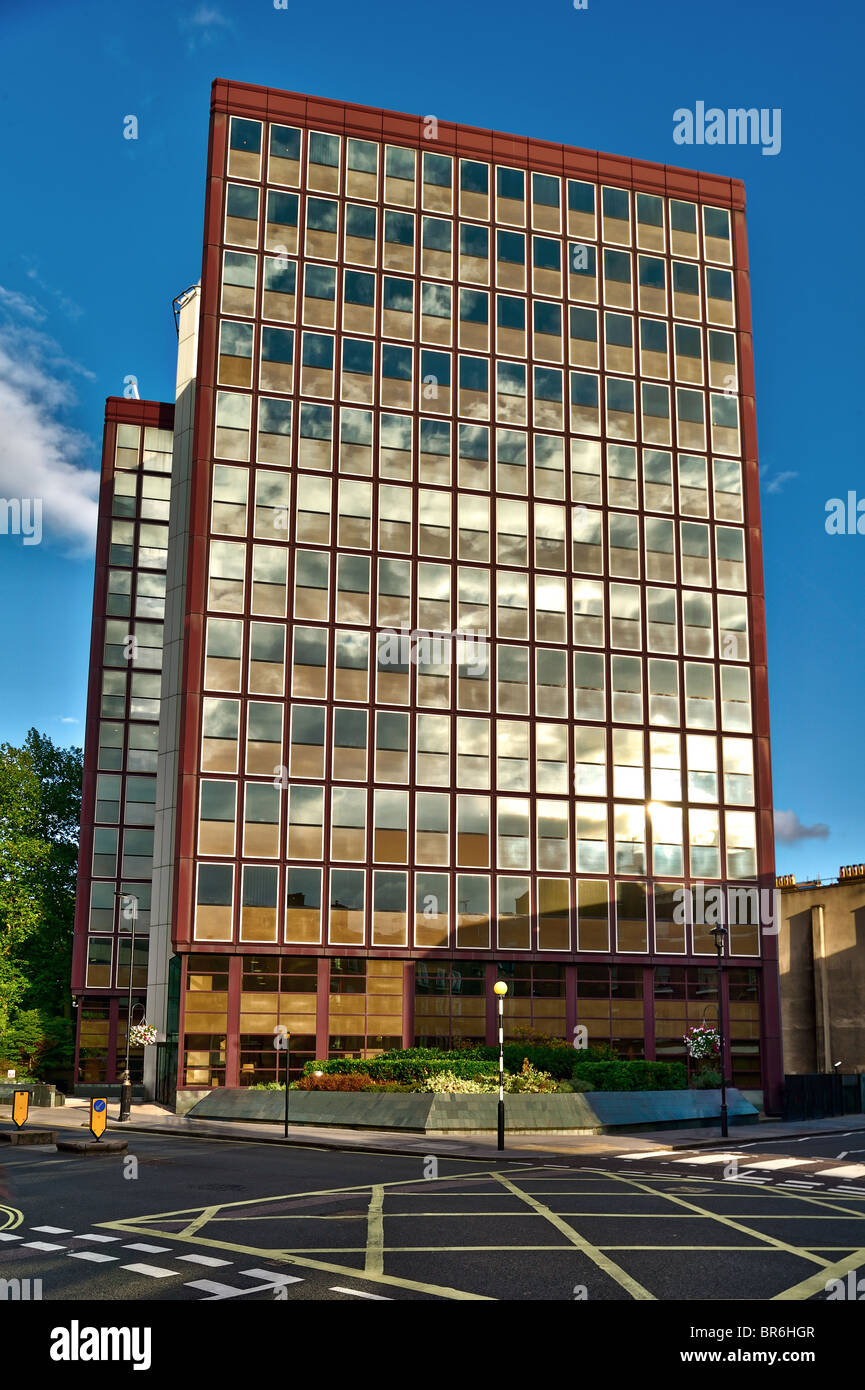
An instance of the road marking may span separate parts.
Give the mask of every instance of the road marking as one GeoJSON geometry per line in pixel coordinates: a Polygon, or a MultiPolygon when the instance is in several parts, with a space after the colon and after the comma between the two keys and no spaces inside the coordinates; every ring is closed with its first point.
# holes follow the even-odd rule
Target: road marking
{"type": "Polygon", "coordinates": [[[221,1203],[207,1207],[200,1211],[189,1224],[177,1233],[178,1238],[187,1238],[191,1236],[207,1223],[213,1216],[221,1210],[221,1203]]]}
{"type": "Polygon", "coordinates": [[[229,1285],[210,1280],[203,1279],[185,1283],[184,1287],[197,1289],[209,1294],[207,1301],[237,1297],[258,1291],[262,1287],[247,1289],[237,1289],[229,1285]]]}
{"type": "Polygon", "coordinates": [[[816,1183],[791,1180],[785,1180],[778,1186],[807,1189],[813,1189],[819,1187],[820,1185],[816,1183]]]}
{"type": "Polygon", "coordinates": [[[71,1251],[69,1257],[84,1260],[95,1263],[114,1262],[119,1258],[94,1251],[71,1251]]]}
{"type": "MultiPolygon", "coordinates": [[[[144,1243],[131,1243],[124,1245],[124,1249],[134,1250],[139,1252],[152,1254],[159,1253],[170,1253],[170,1247],[166,1247],[144,1243]]],[[[120,1238],[111,1238],[115,1240],[120,1238]]]]}
{"type": "Polygon", "coordinates": [[[148,1277],[155,1278],[176,1277],[177,1271],[169,1270],[141,1263],[126,1265],[120,1266],[125,1270],[148,1277]]]}
{"type": "Polygon", "coordinates": [[[795,1159],[789,1158],[779,1158],[761,1161],[749,1161],[746,1166],[750,1169],[762,1169],[771,1170],[782,1169],[796,1166],[800,1166],[812,1160],[795,1159]]]}
{"type": "Polygon", "coordinates": [[[74,1235],[72,1239],[92,1241],[102,1243],[115,1242],[119,1241],[119,1237],[114,1237],[101,1234],[91,1233],[74,1235]]]}
{"type": "Polygon", "coordinates": [[[4,1232],[0,1232],[0,1240],[7,1242],[14,1241],[20,1241],[22,1237],[4,1232]]]}
{"type": "Polygon", "coordinates": [[[865,1247],[848,1255],[833,1265],[827,1264],[824,1268],[797,1284],[774,1296],[773,1301],[799,1301],[811,1298],[814,1294],[825,1292],[827,1283],[833,1279],[842,1279],[852,1270],[857,1270],[865,1258],[865,1247]]]}
{"type": "Polygon", "coordinates": [[[198,1254],[178,1255],[179,1260],[214,1268],[227,1266],[231,1265],[232,1261],[212,1257],[198,1254]]]}
{"type": "MultiPolygon", "coordinates": [[[[765,1247],[792,1254],[802,1259],[811,1261],[823,1267],[827,1266],[829,1262],[809,1250],[801,1249],[749,1226],[732,1218],[710,1211],[671,1193],[657,1193],[665,1200],[692,1211],[701,1217],[728,1227],[756,1241],[765,1247]]],[[[640,1183],[634,1178],[629,1176],[618,1179],[622,1183],[646,1190],[645,1185],[640,1183]]]]}
{"type": "Polygon", "coordinates": [[[347,1295],[380,1301],[394,1301],[385,1296],[377,1295],[363,1291],[351,1289],[340,1286],[331,1286],[330,1291],[342,1293],[347,1295]]]}
{"type": "Polygon", "coordinates": [[[241,1275],[271,1282],[275,1287],[297,1282],[304,1282],[302,1277],[286,1275],[278,1272],[260,1268],[245,1269],[237,1272],[241,1275]]]}
{"type": "Polygon", "coordinates": [[[35,1241],[30,1242],[23,1242],[22,1248],[28,1248],[48,1252],[64,1250],[68,1247],[54,1243],[35,1241]]]}
{"type": "Polygon", "coordinates": [[[367,1219],[367,1240],[364,1273],[371,1275],[381,1275],[383,1271],[383,1241],[384,1237],[383,1214],[384,1188],[380,1185],[374,1185],[371,1190],[367,1219]]]}
{"type": "MultiPolygon", "coordinates": [[[[211,1248],[259,1258],[263,1255],[274,1260],[301,1267],[349,1277],[358,1277],[357,1268],[300,1255],[288,1249],[268,1250],[235,1242],[222,1241],[198,1236],[195,1242],[211,1248]]],[[[478,1301],[497,1301],[492,1296],[390,1275],[383,1274],[377,1278],[377,1282],[453,1300],[478,1301]]],[[[111,1228],[134,1233],[144,1221],[154,1221],[171,1213],[160,1213],[149,1216],[104,1223],[111,1228]]],[[[153,1229],[153,1233],[165,1239],[177,1239],[176,1233],[153,1229]]],[[[259,1199],[227,1205],[240,1207],[261,1204],[259,1199]]],[[[278,1198],[269,1198],[264,1201],[285,1200],[278,1198]]],[[[358,1191],[355,1185],[350,1191],[358,1191]]]]}
{"type": "Polygon", "coordinates": [[[34,1231],[46,1234],[72,1234],[72,1228],[61,1228],[49,1225],[42,1225],[29,1228],[34,1231]]]}
{"type": "Polygon", "coordinates": [[[624,1159],[632,1161],[648,1159],[652,1158],[661,1160],[673,1156],[677,1156],[682,1152],[675,1150],[659,1151],[653,1151],[633,1153],[628,1153],[612,1156],[613,1160],[624,1159]]]}
{"type": "Polygon", "coordinates": [[[820,1170],[818,1170],[816,1176],[846,1177],[854,1177],[859,1178],[865,1175],[865,1165],[857,1164],[851,1164],[820,1170]]]}
{"type": "Polygon", "coordinates": [[[714,1163],[724,1163],[746,1157],[743,1153],[737,1152],[735,1153],[714,1153],[707,1155],[701,1155],[696,1157],[684,1158],[676,1161],[692,1165],[702,1165],[714,1163]]]}
{"type": "Polygon", "coordinates": [[[563,1235],[631,1295],[636,1300],[644,1300],[655,1301],[655,1296],[646,1289],[566,1222],[549,1208],[511,1182],[503,1173],[494,1174],[505,1187],[544,1217],[563,1235]]]}

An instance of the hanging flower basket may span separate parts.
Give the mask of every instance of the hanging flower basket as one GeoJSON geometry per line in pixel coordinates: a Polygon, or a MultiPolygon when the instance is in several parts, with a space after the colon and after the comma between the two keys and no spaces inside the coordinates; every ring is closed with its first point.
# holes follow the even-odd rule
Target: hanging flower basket
{"type": "Polygon", "coordinates": [[[720,1052],[720,1036],[717,1030],[709,1025],[696,1025],[689,1029],[684,1036],[684,1040],[688,1053],[692,1060],[701,1060],[712,1059],[718,1056],[720,1052]]]}
{"type": "Polygon", "coordinates": [[[132,1024],[130,1030],[130,1044],[133,1046],[146,1046],[155,1044],[157,1040],[157,1029],[153,1026],[143,1022],[132,1024]]]}

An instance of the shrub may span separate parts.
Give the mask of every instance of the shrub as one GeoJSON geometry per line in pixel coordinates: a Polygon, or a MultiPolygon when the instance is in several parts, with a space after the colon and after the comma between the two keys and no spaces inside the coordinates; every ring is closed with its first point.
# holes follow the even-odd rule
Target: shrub
{"type": "Polygon", "coordinates": [[[710,1069],[705,1069],[700,1071],[697,1075],[692,1076],[690,1084],[692,1088],[699,1089],[719,1089],[721,1085],[722,1077],[720,1072],[710,1069]]]}
{"type": "Polygon", "coordinates": [[[506,1087],[507,1091],[530,1093],[549,1092],[557,1090],[557,1085],[550,1074],[536,1069],[530,1062],[528,1058],[524,1058],[520,1071],[514,1075],[506,1078],[506,1087]]]}
{"type": "Polygon", "coordinates": [[[683,1063],[670,1063],[635,1060],[593,1061],[581,1053],[573,1067],[573,1077],[588,1081],[597,1091],[643,1091],[685,1089],[687,1085],[687,1072],[683,1063]]]}
{"type": "Polygon", "coordinates": [[[361,1073],[331,1073],[317,1077],[313,1075],[303,1075],[296,1085],[296,1089],[306,1091],[329,1091],[354,1092],[369,1091],[378,1089],[375,1082],[369,1077],[361,1073]]]}
{"type": "Polygon", "coordinates": [[[442,1093],[475,1094],[496,1092],[498,1085],[498,1078],[494,1074],[479,1075],[473,1079],[457,1075],[451,1071],[438,1071],[428,1077],[419,1089],[426,1093],[438,1094],[442,1093]]]}
{"type": "MultiPolygon", "coordinates": [[[[472,1080],[498,1070],[498,1048],[483,1046],[459,1051],[434,1048],[418,1048],[391,1051],[369,1059],[346,1058],[308,1061],[303,1069],[307,1076],[318,1070],[326,1074],[363,1074],[378,1082],[385,1081],[408,1085],[422,1083],[437,1072],[446,1071],[464,1079],[472,1080]]],[[[572,1047],[555,1045],[531,1046],[511,1042],[504,1045],[504,1060],[506,1072],[520,1074],[525,1059],[539,1072],[543,1072],[555,1081],[571,1079],[576,1057],[582,1061],[605,1061],[612,1057],[609,1048],[592,1048],[575,1051],[572,1047]]]]}

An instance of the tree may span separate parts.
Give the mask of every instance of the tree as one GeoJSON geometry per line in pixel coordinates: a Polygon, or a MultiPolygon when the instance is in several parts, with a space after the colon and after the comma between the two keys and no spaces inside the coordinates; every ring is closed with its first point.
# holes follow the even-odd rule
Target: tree
{"type": "Polygon", "coordinates": [[[83,760],[82,749],[57,747],[50,738],[31,728],[22,747],[0,744],[0,1053],[32,1066],[47,1060],[55,1064],[68,1058],[72,1036],[70,978],[83,760]]]}

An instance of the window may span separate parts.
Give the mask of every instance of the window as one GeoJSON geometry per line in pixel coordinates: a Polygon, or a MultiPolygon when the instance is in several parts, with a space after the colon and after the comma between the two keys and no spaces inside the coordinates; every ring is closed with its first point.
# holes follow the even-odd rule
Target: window
{"type": "Polygon", "coordinates": [[[350,137],[346,142],[346,194],[351,197],[357,197],[375,200],[377,196],[378,152],[379,146],[374,142],[350,137]]]}
{"type": "Polygon", "coordinates": [[[635,194],[637,230],[637,244],[640,249],[663,252],[665,248],[664,233],[664,200],[658,196],[639,192],[635,194]]]}
{"type": "Polygon", "coordinates": [[[296,128],[272,124],[270,128],[268,182],[298,187],[300,179],[301,131],[296,128]]]}
{"type": "MultiPolygon", "coordinates": [[[[265,250],[277,252],[281,259],[298,252],[298,219],[299,199],[296,193],[282,193],[269,189],[266,199],[265,230],[265,250]]],[[[329,203],[324,205],[330,212],[320,210],[313,214],[309,200],[307,206],[307,249],[311,248],[310,234],[314,242],[319,240],[319,233],[310,231],[313,227],[332,218],[335,233],[336,204],[329,203]]],[[[320,238],[321,246],[332,244],[325,241],[323,232],[320,238]]]]}
{"type": "Polygon", "coordinates": [[[522,170],[497,166],[496,171],[496,217],[499,222],[509,223],[519,226],[525,225],[525,175],[522,170]]]}
{"type": "Polygon", "coordinates": [[[416,155],[414,150],[386,145],[385,150],[385,201],[412,207],[415,203],[416,155]]]}
{"type": "MultiPolygon", "coordinates": [[[[252,316],[255,307],[256,259],[254,255],[239,252],[225,251],[223,255],[223,266],[221,308],[222,313],[252,316]]],[[[268,312],[265,317],[275,317],[268,312]]]]}
{"type": "Polygon", "coordinates": [[[426,210],[450,213],[452,208],[453,160],[447,156],[424,151],[422,158],[422,205],[426,210]]]}
{"type": "Polygon", "coordinates": [[[460,204],[459,210],[460,216],[484,221],[489,220],[489,165],[476,161],[460,158],[459,165],[460,204]]]}
{"type": "Polygon", "coordinates": [[[316,131],[310,131],[308,137],[308,154],[307,179],[309,187],[328,192],[337,192],[339,188],[340,136],[316,131]]]}
{"type": "Polygon", "coordinates": [[[258,243],[258,227],[259,193],[258,189],[244,185],[228,183],[226,192],[225,235],[226,242],[245,246],[256,247],[258,243]]]}
{"type": "Polygon", "coordinates": [[[409,213],[386,210],[384,214],[384,230],[383,263],[385,268],[410,273],[414,271],[415,216],[409,213]]]}
{"type": "MultiPolygon", "coordinates": [[[[376,265],[377,223],[378,212],[376,208],[347,203],[345,207],[345,259],[348,263],[366,266],[376,265]]],[[[335,218],[333,224],[335,230],[335,218]]]]}

